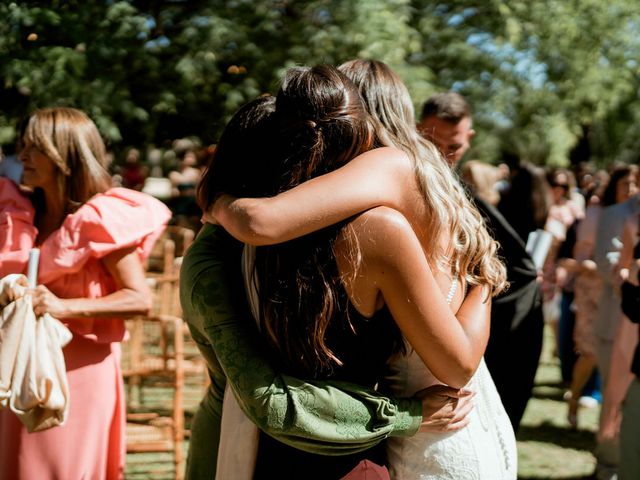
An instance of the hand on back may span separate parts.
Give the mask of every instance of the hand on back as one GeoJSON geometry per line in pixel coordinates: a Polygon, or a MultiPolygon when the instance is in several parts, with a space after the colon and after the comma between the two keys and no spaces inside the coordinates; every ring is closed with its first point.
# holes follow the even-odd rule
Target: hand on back
{"type": "Polygon", "coordinates": [[[422,400],[423,410],[423,421],[419,432],[444,433],[459,430],[468,425],[469,421],[468,415],[474,407],[472,399],[476,394],[464,388],[457,389],[444,385],[437,384],[426,388],[418,392],[416,396],[422,400]]]}

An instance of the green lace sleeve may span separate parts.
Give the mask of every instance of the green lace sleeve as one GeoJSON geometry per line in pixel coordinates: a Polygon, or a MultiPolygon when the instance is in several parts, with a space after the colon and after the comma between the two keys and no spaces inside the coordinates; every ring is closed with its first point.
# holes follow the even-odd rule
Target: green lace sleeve
{"type": "Polygon", "coordinates": [[[181,297],[186,319],[192,328],[200,329],[209,341],[244,413],[266,433],[289,445],[309,452],[330,455],[350,454],[370,448],[388,436],[410,436],[418,430],[422,418],[421,405],[419,400],[391,398],[356,384],[346,382],[304,381],[278,372],[271,366],[248,308],[240,270],[241,245],[218,227],[206,226],[189,250],[183,261],[181,280],[181,297]]]}

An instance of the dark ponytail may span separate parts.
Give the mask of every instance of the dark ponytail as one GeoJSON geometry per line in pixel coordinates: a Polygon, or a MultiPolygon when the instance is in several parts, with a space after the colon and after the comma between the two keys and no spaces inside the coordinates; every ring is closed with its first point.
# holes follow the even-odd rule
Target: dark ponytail
{"type": "MultiPolygon", "coordinates": [[[[284,244],[258,248],[256,259],[256,272],[259,285],[262,327],[270,343],[290,370],[303,374],[314,376],[328,372],[341,362],[326,343],[327,330],[331,321],[348,321],[347,308],[348,301],[337,269],[333,247],[336,239],[344,224],[339,224],[284,244]]],[[[333,67],[323,65],[310,68],[295,68],[288,71],[276,98],[276,111],[283,150],[280,177],[280,191],[289,189],[309,179],[337,169],[359,154],[370,148],[372,136],[369,118],[358,92],[346,76],[333,67]]]]}

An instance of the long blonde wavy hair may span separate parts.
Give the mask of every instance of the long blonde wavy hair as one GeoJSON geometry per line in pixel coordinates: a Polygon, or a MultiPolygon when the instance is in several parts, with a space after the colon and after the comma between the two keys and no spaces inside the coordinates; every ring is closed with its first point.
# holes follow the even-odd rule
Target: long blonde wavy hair
{"type": "Polygon", "coordinates": [[[356,59],[343,64],[338,68],[356,84],[369,112],[373,118],[376,141],[380,146],[391,146],[406,152],[412,160],[417,180],[429,212],[426,231],[431,233],[426,240],[426,253],[429,263],[439,269],[448,269],[454,274],[462,275],[468,285],[488,285],[493,296],[507,288],[506,269],[497,255],[497,242],[489,235],[482,217],[453,172],[435,146],[420,135],[416,128],[413,105],[408,90],[398,75],[381,61],[356,59]],[[450,239],[448,250],[444,250],[438,243],[445,233],[450,239]]]}

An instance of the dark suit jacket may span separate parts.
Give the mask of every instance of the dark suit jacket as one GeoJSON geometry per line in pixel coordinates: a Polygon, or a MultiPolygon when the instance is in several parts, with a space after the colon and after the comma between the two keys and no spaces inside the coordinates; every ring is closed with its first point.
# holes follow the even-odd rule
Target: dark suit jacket
{"type": "Polygon", "coordinates": [[[510,283],[509,289],[492,300],[490,335],[484,358],[514,429],[517,431],[528,401],[531,395],[542,346],[543,324],[540,287],[537,281],[537,271],[532,259],[526,251],[524,242],[499,211],[494,207],[476,197],[475,202],[493,238],[499,242],[498,254],[506,265],[507,279],[510,283]]]}
{"type": "Polygon", "coordinates": [[[499,211],[491,205],[476,197],[474,201],[478,209],[484,218],[488,229],[493,238],[500,244],[498,254],[505,264],[507,271],[507,279],[510,285],[508,289],[493,300],[492,311],[492,324],[496,321],[507,322],[511,330],[516,329],[527,315],[535,308],[540,305],[541,298],[539,285],[536,280],[537,276],[537,270],[530,255],[526,252],[524,242],[499,211]]]}

